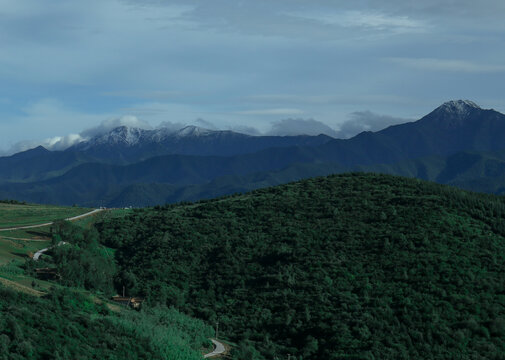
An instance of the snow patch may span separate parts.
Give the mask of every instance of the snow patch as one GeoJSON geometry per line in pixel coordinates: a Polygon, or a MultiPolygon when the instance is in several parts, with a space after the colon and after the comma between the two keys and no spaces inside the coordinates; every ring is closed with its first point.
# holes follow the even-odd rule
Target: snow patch
{"type": "Polygon", "coordinates": [[[472,101],[468,100],[453,100],[445,103],[438,109],[440,110],[449,113],[460,115],[467,115],[470,111],[471,110],[476,109],[480,109],[482,108],[472,101]]]}
{"type": "Polygon", "coordinates": [[[119,144],[129,146],[133,146],[139,143],[144,136],[144,134],[149,131],[141,129],[125,126],[121,126],[114,129],[110,132],[104,135],[96,137],[88,141],[87,145],[108,144],[119,144]]]}

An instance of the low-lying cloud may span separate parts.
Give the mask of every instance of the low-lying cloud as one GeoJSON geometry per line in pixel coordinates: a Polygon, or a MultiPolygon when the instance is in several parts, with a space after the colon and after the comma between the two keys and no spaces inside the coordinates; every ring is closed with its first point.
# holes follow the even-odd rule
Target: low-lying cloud
{"type": "Polygon", "coordinates": [[[378,131],[392,125],[413,121],[409,119],[399,118],[391,116],[378,114],[368,111],[361,111],[357,112],[354,112],[349,115],[349,119],[342,123],[335,137],[342,138],[349,138],[358,134],[364,131],[378,131]]]}
{"type": "Polygon", "coordinates": [[[304,135],[310,135],[317,136],[315,135],[325,134],[334,137],[338,134],[336,131],[327,125],[319,121],[312,119],[286,119],[278,121],[272,123],[272,128],[265,135],[286,136],[291,136],[303,134],[304,135]]]}
{"type": "Polygon", "coordinates": [[[90,138],[101,135],[105,134],[118,127],[123,126],[145,129],[152,129],[152,126],[148,122],[141,120],[134,116],[124,116],[119,118],[108,119],[104,121],[99,125],[95,127],[82,131],[80,135],[84,138],[90,138]]]}
{"type": "MultiPolygon", "coordinates": [[[[194,120],[192,124],[211,130],[229,130],[255,136],[287,136],[306,135],[315,136],[323,134],[336,138],[349,138],[365,131],[379,131],[389,126],[407,122],[412,120],[377,114],[370,111],[358,111],[350,114],[347,120],[339,124],[334,128],[322,122],[312,119],[290,118],[272,122],[268,130],[262,131],[251,125],[236,125],[219,127],[212,122],[201,118],[194,120]]],[[[8,155],[31,149],[41,145],[48,150],[57,151],[64,150],[76,144],[107,133],[120,126],[125,126],[150,130],[154,128],[149,123],[134,116],[123,116],[123,117],[107,119],[97,126],[84,130],[78,134],[71,134],[64,136],[58,136],[41,140],[29,140],[16,143],[7,151],[0,153],[0,155],[8,155]]],[[[190,124],[180,122],[162,121],[155,129],[165,128],[174,133],[190,124]]]]}
{"type": "Polygon", "coordinates": [[[49,150],[57,151],[64,150],[76,144],[85,140],[87,140],[78,134],[71,134],[64,136],[57,136],[52,138],[48,138],[43,140],[29,140],[18,142],[12,146],[9,150],[0,155],[6,155],[13,154],[35,148],[41,146],[49,150]]]}
{"type": "Polygon", "coordinates": [[[63,136],[57,136],[40,140],[24,140],[16,143],[8,150],[0,153],[1,156],[13,154],[31,149],[40,146],[52,151],[61,151],[79,143],[101,135],[105,134],[118,127],[123,126],[133,127],[145,129],[151,129],[152,127],[149,123],[139,119],[134,116],[125,116],[118,118],[113,118],[105,120],[97,126],[84,130],[78,134],[71,134],[63,136]]]}

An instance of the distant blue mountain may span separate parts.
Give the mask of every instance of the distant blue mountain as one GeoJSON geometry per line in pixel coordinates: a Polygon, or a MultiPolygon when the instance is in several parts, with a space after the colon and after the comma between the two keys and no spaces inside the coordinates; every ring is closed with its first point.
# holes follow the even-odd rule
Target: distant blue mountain
{"type": "Polygon", "coordinates": [[[39,148],[20,154],[0,159],[0,197],[36,202],[65,204],[100,205],[128,205],[139,206],[186,200],[195,200],[279,184],[307,177],[347,171],[375,171],[416,177],[455,185],[474,190],[500,193],[504,189],[505,167],[505,115],[493,110],[483,109],[471,101],[458,100],[445,103],[418,121],[389,127],[378,132],[364,132],[350,139],[333,139],[327,136],[257,137],[226,131],[212,131],[190,126],[174,133],[167,130],[144,130],[122,127],[61,152],[52,152],[39,148]]]}

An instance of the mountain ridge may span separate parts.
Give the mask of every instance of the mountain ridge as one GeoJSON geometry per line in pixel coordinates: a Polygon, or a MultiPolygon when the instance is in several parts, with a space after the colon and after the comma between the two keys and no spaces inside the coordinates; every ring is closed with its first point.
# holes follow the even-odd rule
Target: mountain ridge
{"type": "Polygon", "coordinates": [[[187,126],[176,131],[165,128],[150,130],[122,126],[113,129],[107,133],[93,137],[89,140],[77,144],[65,150],[67,152],[80,152],[98,160],[119,161],[123,163],[145,160],[150,157],[175,154],[180,155],[223,156],[232,156],[256,152],[271,147],[306,146],[316,146],[334,139],[326,135],[312,136],[305,135],[293,136],[253,136],[228,130],[211,130],[193,126],[187,126]]]}
{"type": "Polygon", "coordinates": [[[391,126],[377,132],[363,132],[350,139],[334,139],[326,136],[268,137],[257,137],[227,132],[214,132],[191,127],[181,132],[189,136],[170,137],[178,140],[168,149],[163,141],[141,145],[143,137],[150,138],[146,134],[157,134],[163,139],[161,132],[118,128],[112,132],[120,141],[118,146],[107,144],[80,151],[47,152],[39,149],[40,156],[24,161],[16,161],[12,158],[0,160],[0,197],[20,200],[92,205],[105,202],[122,203],[121,194],[128,194],[127,199],[137,199],[136,204],[147,205],[159,203],[167,201],[198,200],[197,195],[212,194],[224,195],[231,192],[248,190],[313,176],[354,170],[375,171],[414,176],[444,183],[449,183],[473,190],[487,191],[501,188],[491,176],[501,177],[501,171],[492,172],[491,166],[501,169],[501,154],[494,156],[488,154],[505,150],[503,139],[505,135],[505,115],[491,109],[483,109],[467,99],[444,103],[417,121],[391,126]],[[471,155],[463,155],[457,160],[457,153],[479,153],[479,167],[466,166],[465,161],[473,159],[471,155]],[[160,191],[149,190],[150,186],[160,191]],[[122,146],[125,142],[132,146],[122,146]]]}

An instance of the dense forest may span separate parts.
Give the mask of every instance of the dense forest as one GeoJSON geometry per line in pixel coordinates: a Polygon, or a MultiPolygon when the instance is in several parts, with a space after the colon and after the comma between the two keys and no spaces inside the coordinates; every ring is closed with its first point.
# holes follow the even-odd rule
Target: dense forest
{"type": "Polygon", "coordinates": [[[290,353],[292,359],[406,359],[410,358],[505,359],[505,199],[496,196],[476,194],[419,180],[382,175],[354,173],[307,180],[220,199],[137,210],[129,217],[108,220],[98,225],[102,243],[115,249],[118,272],[115,286],[125,286],[130,294],[146,296],[149,304],[173,306],[186,313],[213,323],[219,321],[223,335],[238,343],[233,354],[234,359],[283,359],[290,353]]]}

